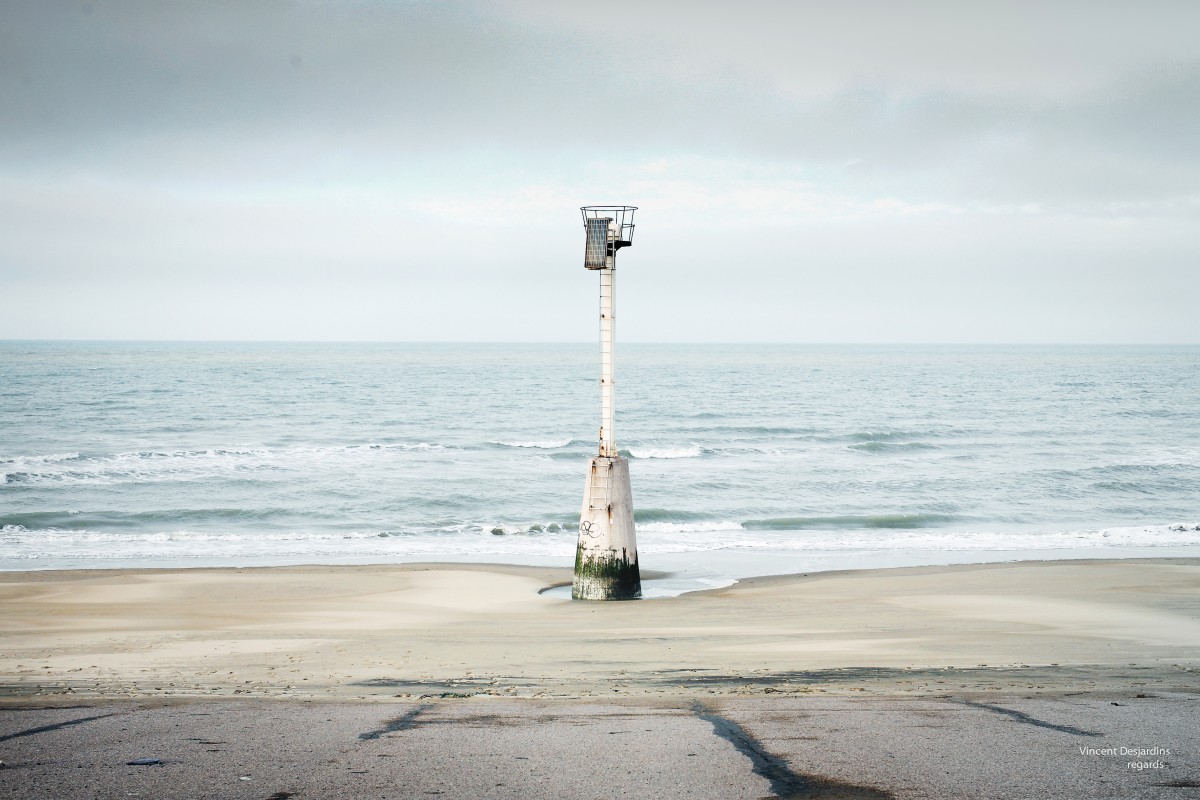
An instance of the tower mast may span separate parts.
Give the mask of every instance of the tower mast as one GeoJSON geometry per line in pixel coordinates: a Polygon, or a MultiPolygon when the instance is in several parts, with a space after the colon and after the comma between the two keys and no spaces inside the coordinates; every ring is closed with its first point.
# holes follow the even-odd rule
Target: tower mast
{"type": "Polygon", "coordinates": [[[632,244],[634,206],[589,206],[582,208],[585,230],[585,268],[600,272],[601,419],[598,455],[591,459],[581,512],[572,595],[575,599],[602,600],[636,599],[642,595],[627,460],[620,456],[615,440],[614,375],[615,313],[615,262],[617,250],[632,244]]]}
{"type": "Polygon", "coordinates": [[[607,260],[611,263],[600,271],[600,343],[601,365],[601,422],[599,448],[599,456],[618,457],[618,452],[615,441],[614,413],[614,398],[615,394],[614,375],[615,317],[615,271],[612,265],[616,256],[610,256],[607,260]]]}

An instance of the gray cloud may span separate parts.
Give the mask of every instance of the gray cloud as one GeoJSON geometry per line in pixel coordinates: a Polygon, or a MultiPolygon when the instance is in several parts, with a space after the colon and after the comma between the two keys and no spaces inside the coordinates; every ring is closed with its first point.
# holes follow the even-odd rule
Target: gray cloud
{"type": "Polygon", "coordinates": [[[805,164],[862,161],[863,191],[909,191],[914,197],[1031,202],[1050,199],[1138,200],[1189,193],[1200,175],[1200,60],[1136,70],[1072,96],[1045,96],[1036,84],[1003,92],[848,83],[833,92],[800,96],[780,90],[778,77],[722,67],[719,60],[688,70],[673,69],[680,52],[666,48],[660,55],[566,30],[552,36],[519,20],[454,4],[299,5],[292,3],[218,4],[96,3],[90,15],[71,4],[23,3],[7,14],[0,101],[8,110],[0,154],[11,166],[46,164],[152,171],[224,168],[239,174],[285,170],[341,152],[346,170],[357,158],[399,162],[478,146],[524,158],[549,155],[693,153],[805,164]]]}
{"type": "Polygon", "coordinates": [[[574,205],[595,200],[640,203],[644,221],[631,262],[654,265],[633,281],[634,338],[857,340],[1195,340],[1175,315],[1196,288],[1194,223],[1200,212],[1200,7],[1194,4],[728,3],[662,4],[595,4],[382,2],[9,2],[0,14],[0,284],[15,304],[0,334],[303,338],[489,338],[497,332],[483,323],[497,301],[520,311],[502,338],[589,338],[588,306],[558,303],[576,289],[563,271],[577,256],[574,205]],[[61,299],[71,286],[71,327],[47,322],[37,304],[61,299]],[[1114,315],[1119,308],[1142,316],[1169,309],[1153,326],[1114,315]],[[123,309],[119,324],[87,311],[91,303],[123,309]],[[405,297],[405,314],[388,315],[388,298],[405,297]],[[172,309],[137,321],[156,298],[172,309]],[[790,296],[806,297],[803,318],[794,317],[790,296]]]}

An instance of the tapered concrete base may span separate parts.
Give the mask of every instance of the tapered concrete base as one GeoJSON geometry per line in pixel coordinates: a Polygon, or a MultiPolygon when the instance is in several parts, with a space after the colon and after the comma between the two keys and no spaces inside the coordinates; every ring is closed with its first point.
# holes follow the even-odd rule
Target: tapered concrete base
{"type": "Polygon", "coordinates": [[[600,600],[624,600],[641,598],[641,590],[631,492],[627,460],[619,457],[596,457],[591,459],[582,506],[572,594],[573,599],[600,600]]]}

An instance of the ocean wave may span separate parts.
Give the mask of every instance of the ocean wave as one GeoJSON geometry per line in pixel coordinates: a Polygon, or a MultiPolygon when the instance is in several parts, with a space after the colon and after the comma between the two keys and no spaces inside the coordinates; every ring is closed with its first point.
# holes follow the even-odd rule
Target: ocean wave
{"type": "Polygon", "coordinates": [[[1190,416],[1190,412],[1183,412],[1178,410],[1159,407],[1161,408],[1145,408],[1123,409],[1112,412],[1112,416],[1122,417],[1143,418],[1173,418],[1186,416],[1190,416]]]}
{"type": "Polygon", "coordinates": [[[711,434],[763,436],[810,437],[822,433],[821,429],[806,427],[778,426],[765,425],[679,425],[669,429],[685,435],[693,435],[699,432],[711,434]]]}
{"type": "Polygon", "coordinates": [[[955,438],[965,435],[967,431],[959,427],[932,425],[928,427],[917,428],[875,431],[858,431],[842,435],[843,440],[858,442],[904,442],[929,438],[955,438]]]}
{"type": "MultiPolygon", "coordinates": [[[[102,565],[156,565],[179,561],[191,563],[324,563],[341,560],[433,560],[446,557],[483,558],[502,557],[522,564],[525,558],[554,556],[568,563],[575,543],[574,526],[563,524],[464,523],[420,530],[362,529],[339,531],[202,531],[182,530],[133,533],[88,530],[27,529],[18,524],[0,527],[4,550],[2,561],[12,568],[40,568],[68,563],[102,565]]],[[[1183,523],[1076,530],[977,531],[888,528],[861,529],[850,535],[830,529],[800,531],[746,528],[733,521],[711,520],[687,522],[653,522],[639,525],[639,549],[643,554],[700,552],[783,552],[796,554],[962,552],[1035,553],[1058,550],[1089,550],[1100,556],[1107,550],[1200,547],[1200,523],[1183,523]]]]}
{"type": "Polygon", "coordinates": [[[782,455],[789,452],[797,452],[796,448],[790,449],[786,446],[753,444],[737,443],[723,443],[716,445],[708,444],[701,447],[701,454],[716,455],[725,457],[730,456],[737,456],[782,455]]]}
{"type": "Polygon", "coordinates": [[[524,555],[552,555],[567,562],[575,545],[574,530],[556,523],[536,524],[523,526],[475,524],[456,525],[449,529],[404,530],[290,531],[283,532],[174,530],[135,533],[76,529],[25,529],[22,525],[0,527],[0,540],[5,545],[0,562],[19,569],[85,564],[89,566],[149,566],[174,563],[230,564],[269,563],[333,563],[349,560],[358,563],[415,559],[434,560],[449,557],[475,557],[501,555],[518,563],[524,555]]]}
{"type": "Polygon", "coordinates": [[[700,457],[703,451],[697,444],[683,447],[630,447],[627,452],[630,458],[641,459],[671,459],[700,457]]]}
{"type": "Polygon", "coordinates": [[[724,520],[702,520],[693,522],[658,522],[636,523],[636,529],[638,533],[694,533],[732,531],[739,531],[744,530],[744,526],[739,522],[724,520]]]}
{"type": "Polygon", "coordinates": [[[44,471],[48,468],[52,471],[56,469],[56,465],[66,462],[72,462],[82,458],[78,452],[22,456],[0,458],[0,485],[21,483],[26,481],[28,476],[37,474],[44,471]]]}
{"type": "Polygon", "coordinates": [[[747,520],[742,525],[749,530],[785,530],[877,528],[906,529],[932,527],[946,524],[954,521],[956,517],[943,514],[882,514],[876,515],[798,516],[747,520]]]}
{"type": "Polygon", "coordinates": [[[709,513],[653,508],[637,508],[634,512],[635,523],[643,523],[663,521],[670,522],[690,522],[711,519],[713,514],[709,513]]]}
{"type": "Polygon", "coordinates": [[[545,524],[541,523],[525,524],[506,524],[500,523],[489,526],[473,525],[466,526],[466,530],[476,532],[486,532],[496,536],[501,536],[550,534],[556,534],[568,532],[574,533],[576,529],[574,524],[567,525],[555,522],[545,524]]]}
{"type": "Polygon", "coordinates": [[[151,480],[184,481],[208,474],[222,474],[260,469],[278,469],[268,450],[211,449],[207,450],[144,451],[125,452],[104,456],[90,456],[56,462],[45,462],[40,465],[28,464],[24,469],[6,472],[4,484],[52,484],[107,485],[151,480]]]}
{"type": "Polygon", "coordinates": [[[1098,551],[1132,548],[1200,547],[1200,526],[1194,523],[1119,527],[1102,529],[1032,530],[1016,531],[883,528],[859,529],[851,536],[834,529],[788,530],[724,527],[714,528],[714,536],[696,536],[704,530],[689,524],[653,523],[663,527],[639,526],[639,550],[644,552],[739,551],[778,551],[795,553],[916,552],[1000,552],[1011,553],[1085,549],[1098,551]]]}
{"type": "Polygon", "coordinates": [[[0,483],[30,485],[102,485],[162,481],[190,481],[198,478],[240,476],[250,473],[286,472],[308,467],[351,468],[367,460],[393,452],[431,453],[451,449],[448,445],[426,442],[409,443],[362,444],[276,448],[260,447],[217,447],[205,449],[140,450],[101,455],[64,454],[20,457],[6,460],[0,483]]]}
{"type": "Polygon", "coordinates": [[[136,512],[104,511],[58,511],[0,513],[0,522],[4,527],[14,525],[30,529],[87,529],[131,531],[159,525],[254,523],[260,524],[276,519],[285,519],[295,512],[288,509],[271,507],[247,508],[168,509],[136,512]]]}
{"type": "Polygon", "coordinates": [[[867,453],[890,453],[938,449],[939,445],[931,443],[928,439],[941,439],[961,437],[966,431],[956,428],[941,428],[933,426],[926,428],[909,430],[861,431],[824,438],[830,442],[845,442],[847,449],[867,453]]]}
{"type": "Polygon", "coordinates": [[[9,458],[0,458],[0,465],[10,464],[25,465],[52,463],[75,460],[80,458],[79,452],[71,452],[65,453],[13,457],[9,458]]]}
{"type": "Polygon", "coordinates": [[[479,535],[526,535],[572,533],[576,531],[577,517],[570,515],[530,522],[504,522],[449,520],[429,521],[398,528],[368,528],[284,529],[277,523],[272,527],[218,527],[209,530],[200,525],[229,523],[236,525],[287,513],[280,509],[223,509],[219,508],[127,513],[115,512],[34,512],[10,514],[0,518],[0,532],[10,534],[47,535],[57,537],[81,537],[89,541],[266,541],[307,539],[318,540],[354,539],[375,537],[479,535]],[[175,530],[163,530],[168,525],[179,525],[175,530]]]}
{"type": "Polygon", "coordinates": [[[879,441],[873,440],[847,445],[848,449],[864,452],[879,453],[925,450],[939,449],[937,445],[918,441],[879,441]]]}
{"type": "Polygon", "coordinates": [[[302,452],[312,452],[316,453],[343,450],[347,451],[366,450],[395,450],[409,452],[429,452],[450,449],[449,445],[425,442],[418,442],[414,443],[390,443],[384,444],[372,443],[360,445],[347,445],[342,447],[322,448],[295,448],[302,452]]]}
{"type": "Polygon", "coordinates": [[[877,441],[891,441],[908,440],[919,434],[909,431],[899,430],[897,431],[862,431],[846,434],[844,438],[854,441],[866,442],[877,441]]]}
{"type": "Polygon", "coordinates": [[[118,461],[143,459],[147,460],[156,459],[205,459],[246,456],[269,456],[272,451],[265,448],[246,449],[232,448],[212,448],[201,450],[143,451],[124,452],[116,454],[113,458],[118,461]]]}
{"type": "Polygon", "coordinates": [[[491,441],[489,444],[513,448],[546,449],[560,449],[568,446],[575,440],[569,439],[563,440],[539,440],[517,441],[491,441]]]}

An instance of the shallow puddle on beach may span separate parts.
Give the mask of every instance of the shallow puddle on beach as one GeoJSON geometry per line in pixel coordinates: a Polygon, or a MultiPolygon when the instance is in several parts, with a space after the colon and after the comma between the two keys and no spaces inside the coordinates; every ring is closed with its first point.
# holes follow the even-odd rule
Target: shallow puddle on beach
{"type": "MultiPolygon", "coordinates": [[[[737,583],[736,579],[720,575],[713,571],[706,574],[677,573],[664,578],[646,579],[642,581],[642,599],[647,600],[674,597],[690,592],[722,588],[737,583]]],[[[567,584],[542,590],[539,594],[543,597],[558,600],[571,600],[571,585],[567,584]]]]}

